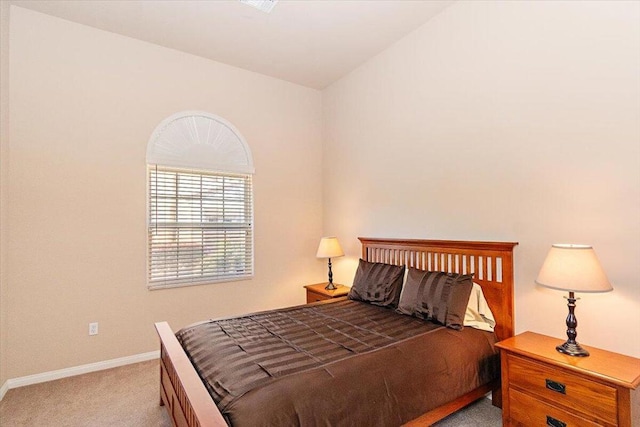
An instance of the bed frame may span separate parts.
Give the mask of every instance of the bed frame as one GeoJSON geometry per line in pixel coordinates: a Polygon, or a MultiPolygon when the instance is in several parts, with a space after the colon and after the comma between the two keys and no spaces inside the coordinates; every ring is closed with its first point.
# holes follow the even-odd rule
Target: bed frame
{"type": "MultiPolygon", "coordinates": [[[[511,242],[489,242],[403,239],[359,238],[362,244],[362,258],[368,261],[408,266],[425,270],[452,272],[464,274],[475,273],[474,281],[481,286],[496,321],[495,334],[500,341],[514,335],[513,308],[513,248],[518,244],[511,242]]],[[[165,405],[174,425],[178,427],[226,427],[226,423],[168,323],[159,321],[155,326],[161,342],[160,379],[160,405],[165,405]]],[[[499,380],[472,391],[409,422],[407,426],[428,426],[493,391],[493,405],[501,406],[501,397],[499,380]]]]}

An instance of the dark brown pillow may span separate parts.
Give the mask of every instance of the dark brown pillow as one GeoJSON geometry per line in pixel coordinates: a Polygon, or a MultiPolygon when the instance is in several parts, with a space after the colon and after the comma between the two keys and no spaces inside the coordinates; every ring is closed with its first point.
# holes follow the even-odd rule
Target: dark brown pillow
{"type": "Polygon", "coordinates": [[[403,287],[397,311],[403,314],[424,318],[418,309],[422,306],[422,296],[425,286],[429,286],[431,282],[427,285],[427,279],[435,280],[438,276],[434,275],[427,275],[425,271],[413,268],[409,268],[407,274],[407,279],[403,287]]]}
{"type": "Polygon", "coordinates": [[[450,328],[459,330],[463,328],[464,317],[470,294],[473,286],[472,279],[473,275],[462,275],[454,273],[432,272],[410,268],[407,277],[397,311],[402,313],[434,321],[450,328]]]}
{"type": "Polygon", "coordinates": [[[348,295],[349,299],[362,301],[381,306],[396,308],[400,297],[405,267],[379,263],[373,263],[360,259],[357,271],[354,278],[353,285],[348,295]]]}

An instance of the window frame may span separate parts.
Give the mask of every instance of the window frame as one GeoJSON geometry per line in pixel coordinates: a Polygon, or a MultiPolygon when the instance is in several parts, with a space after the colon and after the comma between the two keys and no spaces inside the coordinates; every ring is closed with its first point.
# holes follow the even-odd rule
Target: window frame
{"type": "MultiPolygon", "coordinates": [[[[242,136],[233,125],[220,117],[200,111],[185,111],[170,116],[156,127],[147,145],[146,223],[147,227],[146,282],[149,290],[192,286],[253,279],[255,270],[255,236],[253,178],[254,168],[250,149],[242,136]],[[158,173],[175,174],[175,197],[165,195],[164,219],[158,222],[158,173]],[[245,184],[237,184],[228,190],[245,196],[226,208],[224,203],[230,196],[225,195],[224,181],[241,178],[245,184]],[[175,250],[175,256],[167,257],[165,267],[166,275],[162,275],[163,266],[157,267],[153,257],[162,251],[157,248],[164,243],[168,254],[175,250]],[[218,250],[216,241],[218,237],[223,242],[237,243],[243,250],[218,250]],[[230,259],[235,256],[242,260],[243,273],[233,274],[230,259]],[[179,187],[181,174],[185,180],[184,190],[195,193],[180,196],[179,187]],[[192,206],[189,201],[198,191],[193,182],[200,181],[199,197],[192,206]],[[187,217],[195,215],[199,220],[180,221],[180,210],[187,217]],[[203,183],[206,177],[208,181],[210,196],[205,198],[203,183]],[[205,221],[206,216],[215,217],[222,215],[222,220],[205,221]],[[152,194],[154,171],[156,195],[152,194]],[[222,199],[212,194],[222,190],[222,199]],[[196,267],[199,251],[201,268],[196,267]],[[222,189],[217,187],[216,180],[221,180],[222,189]],[[190,244],[195,254],[188,255],[190,244]],[[195,261],[193,269],[184,268],[195,261]],[[235,230],[241,233],[228,233],[224,230],[235,230]],[[180,247],[186,248],[187,252],[180,254],[180,247]],[[152,217],[155,205],[156,219],[152,217]],[[235,221],[244,215],[244,221],[235,221]]],[[[165,182],[168,189],[172,185],[170,180],[165,182]]]]}

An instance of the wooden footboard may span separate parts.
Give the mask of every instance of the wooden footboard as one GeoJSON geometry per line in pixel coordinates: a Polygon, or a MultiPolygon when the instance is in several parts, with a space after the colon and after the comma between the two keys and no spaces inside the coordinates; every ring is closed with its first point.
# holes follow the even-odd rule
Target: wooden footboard
{"type": "MultiPolygon", "coordinates": [[[[504,242],[478,242],[360,238],[363,249],[363,258],[370,261],[412,266],[417,268],[453,272],[476,273],[475,279],[482,287],[497,321],[496,334],[501,340],[513,335],[513,247],[518,243],[504,242]]],[[[167,322],[158,322],[155,326],[161,342],[160,386],[161,404],[165,405],[174,425],[178,427],[223,427],[227,424],[167,322]]],[[[490,391],[494,392],[494,404],[501,405],[499,381],[478,388],[409,422],[408,426],[427,426],[440,420],[482,397],[490,391]]]]}
{"type": "Polygon", "coordinates": [[[160,387],[160,403],[165,405],[174,425],[178,427],[227,427],[226,423],[207,390],[167,322],[158,322],[155,326],[161,342],[160,387]]]}

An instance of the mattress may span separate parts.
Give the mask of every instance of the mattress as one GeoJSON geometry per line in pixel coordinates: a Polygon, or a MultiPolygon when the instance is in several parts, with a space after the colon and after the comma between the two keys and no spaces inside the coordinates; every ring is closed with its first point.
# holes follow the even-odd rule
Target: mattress
{"type": "Polygon", "coordinates": [[[415,317],[399,314],[390,309],[347,299],[338,300],[252,314],[239,317],[201,322],[178,331],[176,335],[227,422],[234,426],[278,425],[387,426],[399,425],[497,378],[499,365],[493,333],[467,328],[457,331],[415,317]]]}

